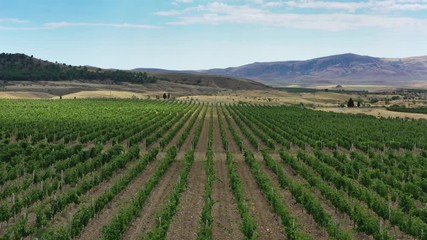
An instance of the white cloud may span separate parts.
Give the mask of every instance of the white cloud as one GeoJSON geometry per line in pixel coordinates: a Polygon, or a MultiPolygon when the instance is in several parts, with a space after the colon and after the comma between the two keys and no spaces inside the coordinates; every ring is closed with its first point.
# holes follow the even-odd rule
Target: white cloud
{"type": "Polygon", "coordinates": [[[160,27],[152,25],[132,24],[124,23],[100,23],[80,22],[49,22],[51,23],[46,23],[45,22],[44,27],[49,28],[54,28],[75,27],[102,27],[123,28],[133,28],[152,29],[156,29],[160,28],[160,27]]]}
{"type": "Polygon", "coordinates": [[[0,23],[21,23],[19,24],[23,23],[27,23],[28,21],[18,19],[14,18],[0,18],[0,23]]]}
{"type": "Polygon", "coordinates": [[[188,4],[193,2],[193,0],[176,0],[172,2],[172,5],[179,6],[181,4],[188,4]]]}
{"type": "MultiPolygon", "coordinates": [[[[101,27],[120,28],[124,28],[147,29],[159,29],[162,27],[151,25],[136,24],[120,23],[103,23],[97,22],[99,23],[83,22],[48,22],[50,23],[45,23],[40,26],[0,26],[0,30],[19,30],[23,31],[28,30],[45,30],[62,28],[71,27],[101,27]]],[[[7,19],[7,21],[4,19],[0,19],[0,23],[8,22],[25,23],[25,21],[18,21],[12,20],[7,19]]]]}
{"type": "Polygon", "coordinates": [[[384,0],[352,1],[317,1],[311,0],[277,1],[269,1],[255,0],[256,3],[260,4],[265,7],[284,7],[306,9],[313,9],[336,10],[340,10],[344,11],[353,12],[360,10],[373,11],[377,12],[398,11],[416,11],[427,10],[427,1],[423,0],[384,0]]]}
{"type": "Polygon", "coordinates": [[[155,15],[160,16],[172,16],[181,15],[182,13],[182,11],[175,10],[172,10],[168,11],[164,11],[156,12],[155,15]]]}
{"type": "Polygon", "coordinates": [[[231,23],[238,24],[245,24],[262,25],[301,29],[309,29],[333,31],[340,31],[361,28],[403,28],[427,31],[427,19],[418,19],[407,17],[396,17],[384,15],[355,14],[343,13],[321,14],[299,14],[284,12],[282,13],[272,12],[267,9],[245,6],[236,6],[218,2],[214,2],[206,5],[195,8],[190,8],[179,11],[174,11],[173,15],[177,16],[177,20],[167,23],[171,25],[213,24],[231,23]]]}

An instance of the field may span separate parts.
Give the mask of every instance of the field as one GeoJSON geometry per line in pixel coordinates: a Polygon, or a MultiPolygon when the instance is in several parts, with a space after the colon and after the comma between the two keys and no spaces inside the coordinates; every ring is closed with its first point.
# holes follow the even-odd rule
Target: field
{"type": "Polygon", "coordinates": [[[299,239],[427,239],[427,121],[423,119],[390,119],[310,110],[298,107],[268,106],[258,104],[216,103],[202,103],[194,101],[120,99],[91,99],[29,100],[0,100],[0,239],[299,239]]]}

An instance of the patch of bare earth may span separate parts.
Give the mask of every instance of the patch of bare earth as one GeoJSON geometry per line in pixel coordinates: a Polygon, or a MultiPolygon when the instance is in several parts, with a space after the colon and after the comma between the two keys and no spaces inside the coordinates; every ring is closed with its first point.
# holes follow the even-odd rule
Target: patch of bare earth
{"type": "Polygon", "coordinates": [[[387,117],[396,118],[402,118],[423,119],[427,119],[427,114],[413,113],[400,112],[390,111],[384,108],[341,108],[333,107],[331,108],[316,108],[316,110],[324,111],[329,112],[343,113],[350,114],[362,114],[369,115],[377,117],[384,117],[389,118],[387,117]]]}

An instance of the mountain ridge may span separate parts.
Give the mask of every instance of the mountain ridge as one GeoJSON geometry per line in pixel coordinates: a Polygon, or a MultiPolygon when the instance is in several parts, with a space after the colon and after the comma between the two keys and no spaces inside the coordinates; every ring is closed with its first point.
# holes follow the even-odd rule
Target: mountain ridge
{"type": "Polygon", "coordinates": [[[203,71],[204,73],[247,78],[260,81],[260,82],[271,85],[276,84],[382,84],[399,85],[411,81],[427,81],[427,56],[422,56],[403,58],[381,58],[348,53],[298,61],[257,62],[241,66],[221,69],[211,69],[203,71]]]}
{"type": "MultiPolygon", "coordinates": [[[[299,60],[264,62],[256,62],[236,67],[218,68],[196,71],[178,71],[162,69],[156,69],[156,72],[197,72],[205,74],[232,77],[243,78],[255,80],[268,85],[281,85],[294,84],[305,85],[338,84],[346,84],[353,85],[358,84],[379,85],[394,85],[399,86],[418,81],[427,82],[427,56],[419,56],[403,58],[382,58],[356,54],[352,53],[345,53],[343,54],[334,55],[304,60],[299,60]]],[[[150,72],[150,69],[145,68],[144,71],[150,72]]]]}

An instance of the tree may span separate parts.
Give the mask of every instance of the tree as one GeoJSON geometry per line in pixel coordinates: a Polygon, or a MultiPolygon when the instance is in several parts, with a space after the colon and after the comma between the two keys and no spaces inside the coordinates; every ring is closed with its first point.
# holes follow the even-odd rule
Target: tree
{"type": "Polygon", "coordinates": [[[352,98],[351,98],[348,100],[347,107],[354,107],[354,102],[352,98]]]}
{"type": "Polygon", "coordinates": [[[169,99],[170,99],[171,96],[169,92],[167,95],[168,100],[169,99]]]}
{"type": "Polygon", "coordinates": [[[357,107],[360,107],[361,106],[361,102],[359,101],[357,101],[357,107]]]}
{"type": "Polygon", "coordinates": [[[163,99],[166,99],[167,98],[167,94],[165,92],[163,95],[163,99]]]}

